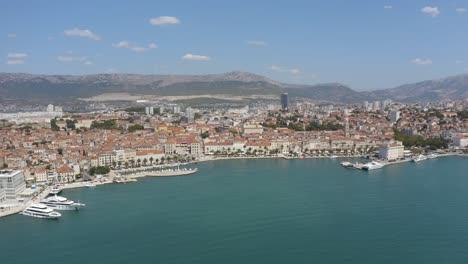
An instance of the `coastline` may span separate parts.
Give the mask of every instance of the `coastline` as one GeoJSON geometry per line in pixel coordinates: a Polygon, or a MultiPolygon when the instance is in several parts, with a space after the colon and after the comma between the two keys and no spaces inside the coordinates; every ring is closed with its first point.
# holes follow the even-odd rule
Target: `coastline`
{"type": "MultiPolygon", "coordinates": [[[[138,178],[149,177],[165,177],[186,176],[194,174],[199,171],[198,169],[188,170],[171,170],[155,172],[148,172],[150,169],[173,168],[181,165],[181,164],[172,164],[170,165],[158,165],[143,167],[147,170],[141,171],[140,167],[117,171],[112,169],[109,175],[112,179],[99,180],[91,182],[77,182],[62,184],[60,186],[61,190],[87,187],[89,188],[102,185],[116,183],[136,182],[138,178]],[[121,182],[115,182],[114,179],[120,176],[120,171],[129,172],[134,172],[134,174],[123,178],[126,178],[121,182]]],[[[219,157],[205,156],[197,160],[188,162],[182,165],[198,164],[200,162],[205,162],[223,160],[258,159],[278,159],[282,158],[287,160],[292,159],[318,159],[325,158],[332,159],[355,158],[365,158],[362,156],[350,156],[333,158],[327,157],[289,157],[281,156],[265,157],[267,156],[259,157],[249,156],[229,157],[219,157]]],[[[42,190],[33,198],[24,204],[12,207],[6,207],[0,210],[0,218],[3,217],[16,214],[20,212],[30,205],[37,202],[49,195],[52,187],[48,186],[42,190]]],[[[461,153],[448,153],[444,154],[439,154],[438,158],[443,157],[455,156],[468,157],[468,154],[461,153]]],[[[411,159],[383,163],[386,165],[394,165],[412,161],[411,159]]]]}

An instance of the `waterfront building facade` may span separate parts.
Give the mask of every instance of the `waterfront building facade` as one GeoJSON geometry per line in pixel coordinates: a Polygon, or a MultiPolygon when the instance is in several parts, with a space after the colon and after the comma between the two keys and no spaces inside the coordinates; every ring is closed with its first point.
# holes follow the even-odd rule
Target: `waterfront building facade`
{"type": "Polygon", "coordinates": [[[20,194],[24,191],[26,187],[25,182],[23,171],[17,170],[16,171],[10,170],[3,170],[1,171],[0,172],[0,189],[3,189],[5,193],[5,199],[8,200],[14,200],[18,198],[20,194]]]}

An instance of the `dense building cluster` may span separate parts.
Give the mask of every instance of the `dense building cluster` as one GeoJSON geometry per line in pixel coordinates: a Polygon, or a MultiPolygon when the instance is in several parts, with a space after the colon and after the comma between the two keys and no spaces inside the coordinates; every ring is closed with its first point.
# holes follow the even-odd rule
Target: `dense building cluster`
{"type": "Polygon", "coordinates": [[[281,105],[270,105],[263,107],[246,107],[241,109],[213,110],[201,110],[188,107],[181,111],[180,106],[158,107],[149,106],[117,111],[113,110],[78,114],[62,113],[62,109],[51,106],[47,107],[48,118],[36,119],[32,122],[18,122],[18,119],[4,120],[0,123],[0,167],[22,170],[27,181],[38,183],[60,183],[73,182],[99,167],[114,168],[125,168],[190,161],[222,156],[325,157],[333,155],[344,156],[369,156],[378,153],[379,158],[390,160],[402,158],[404,149],[431,147],[435,149],[449,147],[466,148],[468,139],[466,101],[443,103],[437,105],[399,104],[388,100],[351,106],[320,105],[306,102],[291,103],[285,93],[280,100],[281,105]]]}

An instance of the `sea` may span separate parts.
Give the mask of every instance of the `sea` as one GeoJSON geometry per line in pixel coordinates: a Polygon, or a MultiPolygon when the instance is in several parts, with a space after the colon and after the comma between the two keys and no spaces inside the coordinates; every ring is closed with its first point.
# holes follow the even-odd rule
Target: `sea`
{"type": "Polygon", "coordinates": [[[344,168],[339,165],[341,159],[305,159],[301,160],[263,159],[211,161],[193,165],[200,170],[191,176],[142,178],[136,183],[114,184],[63,191],[62,196],[87,204],[81,211],[62,211],[63,216],[58,220],[47,220],[18,215],[0,218],[0,264],[45,263],[49,264],[98,263],[181,263],[225,264],[230,263],[329,263],[383,264],[406,263],[442,264],[468,263],[468,157],[444,157],[415,163],[404,163],[369,172],[344,168]]]}

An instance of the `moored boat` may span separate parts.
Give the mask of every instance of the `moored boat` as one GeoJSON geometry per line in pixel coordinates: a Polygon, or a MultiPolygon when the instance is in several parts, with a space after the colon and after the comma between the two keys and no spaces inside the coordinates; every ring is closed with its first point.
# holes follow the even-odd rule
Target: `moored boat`
{"type": "Polygon", "coordinates": [[[52,219],[57,219],[62,216],[61,215],[61,214],[57,212],[43,204],[39,203],[37,204],[33,204],[29,206],[20,213],[21,214],[28,216],[39,218],[52,219]]]}
{"type": "Polygon", "coordinates": [[[56,210],[77,210],[80,208],[85,206],[85,204],[75,202],[67,199],[67,198],[60,196],[55,195],[44,199],[40,203],[44,204],[49,207],[56,210]]]}
{"type": "Polygon", "coordinates": [[[364,170],[369,170],[367,171],[372,170],[379,169],[384,167],[384,165],[375,161],[374,161],[367,163],[362,166],[363,171],[364,170]]]}
{"type": "Polygon", "coordinates": [[[412,161],[414,162],[418,162],[426,160],[428,158],[424,155],[420,154],[418,156],[414,157],[413,157],[412,161]]]}
{"type": "Polygon", "coordinates": [[[53,187],[49,194],[54,195],[56,195],[62,192],[62,191],[58,186],[54,186],[56,187],[53,187]]]}
{"type": "Polygon", "coordinates": [[[346,161],[344,161],[340,163],[340,165],[346,168],[354,167],[354,164],[353,163],[346,161]]]}

